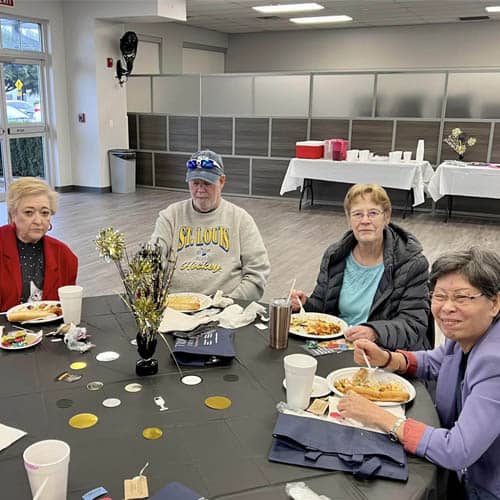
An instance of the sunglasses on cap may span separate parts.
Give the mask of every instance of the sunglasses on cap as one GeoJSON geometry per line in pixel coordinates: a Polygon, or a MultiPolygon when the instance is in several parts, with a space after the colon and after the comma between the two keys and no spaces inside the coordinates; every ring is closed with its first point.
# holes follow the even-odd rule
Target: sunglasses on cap
{"type": "Polygon", "coordinates": [[[211,169],[216,168],[222,169],[218,163],[214,160],[209,158],[199,157],[195,159],[191,159],[187,161],[186,165],[188,169],[193,170],[197,168],[211,169]]]}

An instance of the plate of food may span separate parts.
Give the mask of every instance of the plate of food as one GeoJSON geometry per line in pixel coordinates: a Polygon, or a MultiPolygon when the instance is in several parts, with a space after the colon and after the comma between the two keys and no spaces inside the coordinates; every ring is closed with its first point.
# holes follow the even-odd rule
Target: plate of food
{"type": "Polygon", "coordinates": [[[208,308],[212,305],[212,300],[209,296],[199,293],[183,292],[181,293],[169,293],[167,299],[167,307],[184,313],[195,312],[208,308]]]}
{"type": "MultiPolygon", "coordinates": [[[[327,396],[331,391],[325,378],[319,376],[315,376],[313,381],[313,385],[311,395],[311,397],[316,398],[327,396]]],[[[282,384],[286,390],[286,378],[284,378],[282,384]]]]}
{"type": "Polygon", "coordinates": [[[362,367],[353,367],[337,370],[330,373],[327,377],[328,386],[336,395],[343,396],[348,392],[353,391],[367,398],[380,406],[389,406],[407,403],[413,400],[416,395],[415,389],[411,383],[398,375],[378,369],[372,370],[362,367]]]}
{"type": "Polygon", "coordinates": [[[42,331],[36,333],[23,330],[17,330],[2,335],[0,344],[0,348],[7,350],[16,350],[25,349],[36,345],[42,341],[43,335],[42,331]]]}
{"type": "Polygon", "coordinates": [[[325,340],[339,337],[343,335],[348,326],[343,320],[335,316],[322,313],[306,312],[291,315],[290,327],[289,331],[291,334],[310,339],[320,339],[325,340]]]}
{"type": "Polygon", "coordinates": [[[18,305],[11,308],[6,312],[7,320],[11,322],[17,322],[31,324],[46,323],[64,318],[60,301],[46,300],[43,301],[27,303],[18,305]]]}

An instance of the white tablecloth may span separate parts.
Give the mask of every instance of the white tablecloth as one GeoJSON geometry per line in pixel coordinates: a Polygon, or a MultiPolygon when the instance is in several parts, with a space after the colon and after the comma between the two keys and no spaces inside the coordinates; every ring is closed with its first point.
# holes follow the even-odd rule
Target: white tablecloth
{"type": "Polygon", "coordinates": [[[313,160],[293,158],[290,162],[281,187],[280,195],[302,186],[304,179],[308,179],[335,182],[354,183],[376,183],[384,187],[408,190],[412,189],[414,194],[414,206],[424,203],[424,187],[434,174],[432,167],[427,161],[421,162],[414,161],[393,163],[373,160],[364,162],[358,161],[353,162],[324,160],[313,160]]]}
{"type": "Polygon", "coordinates": [[[500,168],[496,168],[479,166],[459,166],[445,162],[437,168],[427,187],[429,193],[435,202],[446,195],[453,195],[500,199],[500,168]]]}

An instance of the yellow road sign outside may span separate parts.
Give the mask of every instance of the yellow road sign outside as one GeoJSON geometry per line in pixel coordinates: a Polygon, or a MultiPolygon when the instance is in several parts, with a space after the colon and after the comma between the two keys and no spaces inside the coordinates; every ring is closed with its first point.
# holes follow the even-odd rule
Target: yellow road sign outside
{"type": "Polygon", "coordinates": [[[23,82],[22,81],[18,79],[15,83],[15,87],[19,90],[22,89],[23,85],[23,82]]]}

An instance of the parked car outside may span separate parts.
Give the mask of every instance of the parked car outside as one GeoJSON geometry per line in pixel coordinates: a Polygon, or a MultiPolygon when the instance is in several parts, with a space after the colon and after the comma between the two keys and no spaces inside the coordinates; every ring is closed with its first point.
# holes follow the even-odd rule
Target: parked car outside
{"type": "Polygon", "coordinates": [[[35,111],[34,106],[31,104],[25,101],[19,100],[14,100],[10,101],[7,101],[7,106],[11,106],[24,113],[29,119],[33,119],[35,111]]]}
{"type": "Polygon", "coordinates": [[[7,121],[10,123],[22,123],[29,122],[30,118],[24,113],[13,107],[12,107],[9,102],[6,107],[7,109],[7,121]]]}

